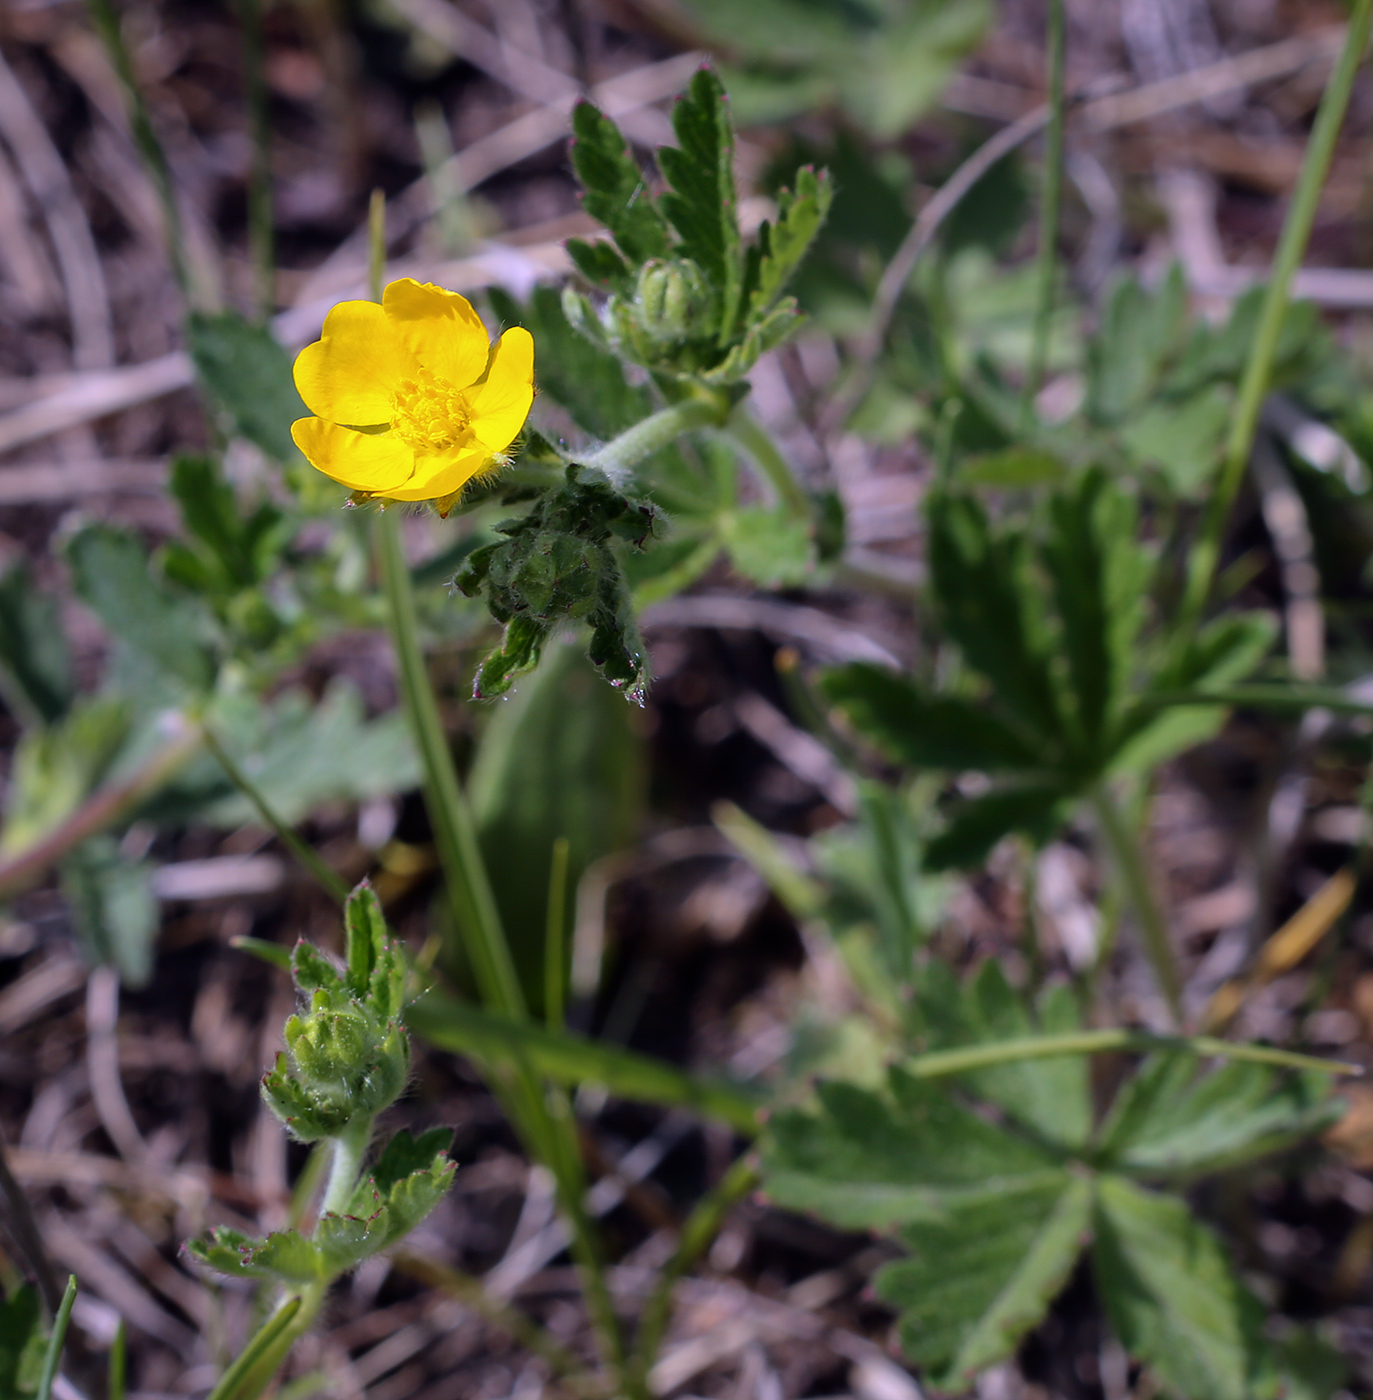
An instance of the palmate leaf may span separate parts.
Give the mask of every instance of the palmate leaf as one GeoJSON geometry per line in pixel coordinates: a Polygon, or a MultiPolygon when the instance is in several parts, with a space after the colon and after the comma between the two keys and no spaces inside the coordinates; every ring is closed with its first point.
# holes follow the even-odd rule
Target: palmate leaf
{"type": "Polygon", "coordinates": [[[767,1190],[772,1198],[787,1208],[812,1211],[844,1228],[882,1228],[919,1221],[940,1221],[961,1201],[982,1199],[990,1192],[1061,1187],[1064,1173],[1053,1153],[996,1126],[954,1102],[941,1087],[924,1084],[893,1068],[884,1094],[842,1083],[820,1084],[816,1111],[781,1110],[770,1121],[763,1151],[767,1190]]]}
{"type": "Polygon", "coordinates": [[[1094,1183],[1088,1178],[1063,1172],[1051,1180],[1004,1185],[951,1205],[946,1219],[909,1225],[899,1233],[912,1256],[885,1266],[874,1279],[877,1294],[900,1310],[900,1338],[907,1357],[927,1369],[933,1386],[961,1391],[979,1371],[1013,1355],[1024,1335],[1040,1322],[1076,1264],[1091,1218],[1094,1183]]]}
{"type": "Polygon", "coordinates": [[[1113,710],[1123,699],[1136,658],[1152,562],[1136,541],[1137,513],[1133,500],[1110,482],[1103,471],[1087,471],[1074,486],[1057,493],[1050,499],[1049,532],[1041,553],[1062,625],[1062,641],[1070,682],[1077,741],[1089,770],[1098,768],[1104,759],[1113,710]]]}
{"type": "Polygon", "coordinates": [[[1062,740],[1062,719],[1050,668],[1050,640],[1038,590],[1030,573],[1031,561],[1027,539],[1019,531],[994,534],[983,506],[969,495],[941,491],[931,499],[928,512],[931,580],[943,624],[969,663],[990,681],[995,693],[1014,703],[1017,713],[1044,743],[1046,761],[1062,740]]]}
{"type": "Polygon", "coordinates": [[[820,685],[825,695],[846,714],[855,729],[894,758],[916,767],[989,772],[1036,770],[1042,766],[1042,751],[986,704],[956,696],[931,696],[905,678],[870,663],[856,663],[826,673],[820,685]]]}
{"type": "Polygon", "coordinates": [[[679,146],[663,148],[658,155],[659,165],[672,188],[660,197],[661,208],[681,239],[676,254],[691,259],[702,269],[718,298],[717,332],[722,344],[733,330],[740,302],[742,261],[733,166],[734,139],[724,90],[713,70],[705,66],[695,74],[686,94],[678,101],[672,115],[679,146]]]}
{"type": "MultiPolygon", "coordinates": [[[[621,250],[633,265],[669,255],[669,230],[641,172],[616,124],[588,102],[580,102],[572,112],[573,139],[570,151],[573,167],[583,187],[583,204],[587,212],[608,228],[621,250]]],[[[602,261],[604,270],[612,269],[608,261],[602,261]]]]}
{"type": "MultiPolygon", "coordinates": [[[[1049,988],[1033,1011],[1010,985],[999,962],[991,958],[960,988],[952,973],[934,973],[915,995],[929,1032],[929,1050],[1012,1040],[1037,1034],[1065,1034],[1082,1028],[1076,1000],[1068,987],[1049,988]]],[[[978,1098],[995,1106],[1036,1139],[1064,1153],[1083,1149],[1092,1131],[1088,1060],[1078,1054],[1014,1062],[959,1077],[961,1082],[978,1098]]]]}
{"type": "Polygon", "coordinates": [[[803,167],[797,172],[795,193],[783,190],[778,197],[779,212],[775,223],[764,222],[759,230],[757,243],[749,250],[744,280],[744,291],[748,320],[760,319],[779,297],[789,278],[801,262],[828,215],[833,196],[833,186],[827,171],[816,172],[812,167],[803,167]]]}
{"type": "Polygon", "coordinates": [[[1198,1077],[1195,1058],[1171,1054],[1148,1061],[1118,1096],[1099,1139],[1102,1157],[1114,1170],[1147,1178],[1190,1177],[1250,1162],[1318,1134],[1338,1118],[1344,1106],[1332,1093],[1328,1076],[1317,1074],[1284,1074],[1264,1066],[1233,1061],[1198,1077]]]}
{"type": "Polygon", "coordinates": [[[1275,1378],[1262,1336],[1263,1310],[1235,1276],[1216,1236],[1195,1218],[1185,1202],[1175,1197],[1147,1192],[1120,1177],[1104,1176],[1099,1180],[1094,1225],[1093,1268],[1111,1326],[1130,1355],[1146,1363],[1157,1381],[1179,1400],[1249,1400],[1276,1393],[1275,1378]]]}

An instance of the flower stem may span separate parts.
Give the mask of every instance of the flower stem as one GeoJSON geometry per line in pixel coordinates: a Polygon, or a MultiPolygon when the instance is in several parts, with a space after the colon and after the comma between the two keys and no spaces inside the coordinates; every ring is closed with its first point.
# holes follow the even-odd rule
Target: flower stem
{"type": "Polygon", "coordinates": [[[291,852],[322,888],[341,905],[347,901],[349,891],[345,884],[304,839],[273,810],[259,790],[231,757],[212,730],[205,725],[202,730],[205,745],[233,784],[248,801],[264,824],[291,852]]]}
{"type": "Polygon", "coordinates": [[[1219,560],[1225,524],[1241,482],[1257,430],[1262,405],[1270,383],[1289,300],[1292,280],[1303,259],[1354,81],[1369,40],[1373,0],[1354,0],[1340,60],[1325,90],[1305,153],[1300,175],[1279,240],[1258,323],[1242,375],[1218,481],[1208,503],[1199,538],[1193,548],[1177,635],[1186,641],[1196,629],[1209,596],[1219,560]]]}
{"type": "Polygon", "coordinates": [[[372,1134],[373,1118],[368,1114],[353,1119],[334,1141],[329,1175],[320,1207],[321,1214],[327,1213],[338,1214],[344,1212],[356,1186],[372,1134]]]}
{"type": "Polygon", "coordinates": [[[1033,419],[1035,399],[1043,379],[1053,312],[1064,157],[1064,79],[1066,36],[1064,0],[1048,0],[1046,48],[1049,118],[1046,130],[1041,192],[1037,258],[1038,297],[1031,350],[1021,402],[1020,416],[1022,432],[1028,429],[1033,419]]]}
{"type": "Polygon", "coordinates": [[[606,443],[585,460],[584,465],[603,471],[618,488],[627,485],[630,471],[641,461],[670,444],[683,433],[696,428],[721,425],[728,413],[728,406],[722,399],[698,397],[688,399],[655,412],[606,443]]]}
{"type": "Polygon", "coordinates": [[[807,523],[811,516],[811,503],[804,489],[797,480],[774,438],[742,404],[733,411],[727,423],[727,430],[766,478],[791,516],[807,523]]]}
{"type": "Polygon", "coordinates": [[[484,1002],[489,1007],[517,1019],[525,1019],[525,1004],[477,839],[475,822],[458,779],[419,640],[413,588],[403,549],[398,512],[382,512],[376,522],[389,627],[398,662],[403,699],[423,765],[426,802],[450,896],[484,1002]]]}
{"type": "Polygon", "coordinates": [[[1155,898],[1151,877],[1138,835],[1132,831],[1109,788],[1103,783],[1093,792],[1092,801],[1104,840],[1117,866],[1125,892],[1138,920],[1145,947],[1175,1025],[1182,1024],[1181,981],[1169,939],[1166,922],[1155,898]]]}

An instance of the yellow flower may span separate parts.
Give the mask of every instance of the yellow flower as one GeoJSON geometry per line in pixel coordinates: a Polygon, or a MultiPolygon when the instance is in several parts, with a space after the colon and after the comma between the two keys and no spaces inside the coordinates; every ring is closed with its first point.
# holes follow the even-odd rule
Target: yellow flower
{"type": "Polygon", "coordinates": [[[350,301],[337,304],[325,319],[321,339],[303,349],[295,361],[294,380],[303,400],[316,416],[297,420],[291,429],[294,441],[312,466],[354,491],[398,501],[437,501],[444,512],[469,480],[497,466],[525,421],[533,399],[533,340],[525,329],[509,328],[494,347],[472,305],[460,295],[406,278],[387,285],[381,302],[350,301]]]}

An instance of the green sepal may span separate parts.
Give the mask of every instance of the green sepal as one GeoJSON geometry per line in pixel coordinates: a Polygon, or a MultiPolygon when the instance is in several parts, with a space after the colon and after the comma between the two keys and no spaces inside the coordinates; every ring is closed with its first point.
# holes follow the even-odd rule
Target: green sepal
{"type": "Polygon", "coordinates": [[[642,549],[660,528],[660,515],[650,503],[622,495],[599,473],[574,464],[567,469],[565,486],[546,494],[525,517],[496,526],[506,539],[473,552],[455,578],[456,586],[469,597],[484,594],[492,616],[508,626],[502,646],[483,661],[473,691],[479,700],[502,694],[517,673],[534,665],[549,631],[561,621],[585,621],[592,629],[590,656],[610,683],[635,695],[646,681],[645,660],[616,546],[642,549]]]}

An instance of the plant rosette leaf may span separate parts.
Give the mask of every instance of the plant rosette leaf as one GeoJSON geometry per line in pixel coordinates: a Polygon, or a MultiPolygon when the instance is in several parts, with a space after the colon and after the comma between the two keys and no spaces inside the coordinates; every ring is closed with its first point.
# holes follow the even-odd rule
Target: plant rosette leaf
{"type": "MultiPolygon", "coordinates": [[[[1262,1311],[1237,1277],[1221,1243],[1178,1196],[1147,1191],[1130,1178],[1164,1182],[1249,1162],[1319,1132],[1339,1114],[1326,1077],[1233,1062],[1199,1075],[1196,1056],[1179,1051],[1152,1057],[1126,1082],[1102,1125],[1093,1132],[1086,1060],[1074,1055],[1013,1061],[957,1074],[957,1088],[923,1076],[919,1059],[890,1068],[881,1088],[833,1081],[816,1086],[813,1104],[774,1113],[761,1142],[765,1189],[780,1206],[813,1212],[840,1228],[892,1229],[910,1254],[884,1267],[875,1280],[878,1293],[898,1308],[902,1346],[935,1388],[965,1389],[977,1372],[1013,1355],[1026,1333],[1038,1324],[1088,1248],[1108,1316],[1127,1349],[1171,1392],[1190,1400],[1227,1400],[1266,1395],[1276,1371],[1261,1329],[1262,1311]]],[[[1080,1023],[1070,992],[1052,991],[1031,1011],[993,963],[962,987],[941,964],[931,964],[916,1008],[931,1047],[987,1046],[1036,1034],[1070,1034],[1080,1023]]]]}

